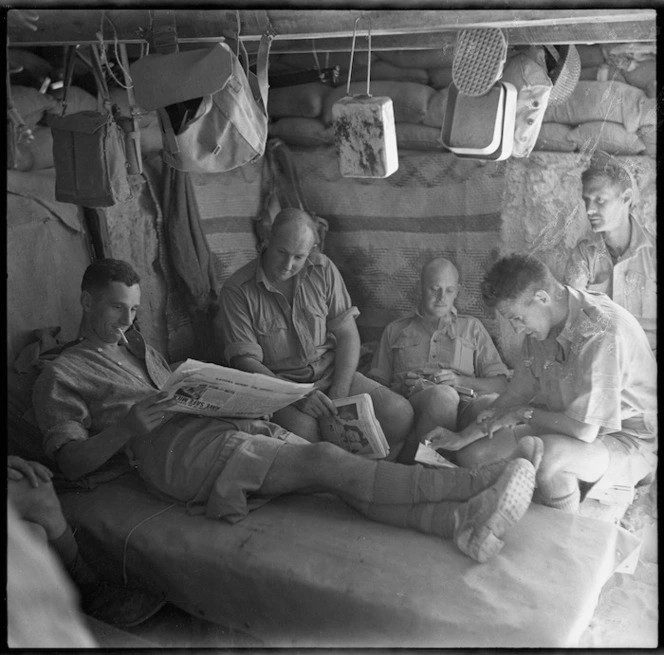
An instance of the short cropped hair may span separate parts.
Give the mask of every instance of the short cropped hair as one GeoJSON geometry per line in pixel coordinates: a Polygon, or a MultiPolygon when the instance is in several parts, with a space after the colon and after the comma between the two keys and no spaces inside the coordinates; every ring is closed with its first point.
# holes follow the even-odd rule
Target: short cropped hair
{"type": "Polygon", "coordinates": [[[547,290],[551,288],[554,278],[547,266],[536,258],[528,255],[513,254],[504,257],[497,261],[486,275],[481,285],[482,296],[487,306],[493,309],[499,302],[515,300],[528,290],[535,287],[547,290]]]}
{"type": "Polygon", "coordinates": [[[316,246],[319,240],[318,225],[312,216],[306,211],[296,208],[285,208],[280,211],[274,219],[271,228],[271,234],[275,234],[284,226],[293,223],[298,223],[309,228],[313,236],[316,246]]]}
{"type": "Polygon", "coordinates": [[[632,179],[628,170],[621,162],[614,157],[606,153],[600,151],[593,156],[587,169],[582,173],[581,177],[582,185],[586,184],[591,180],[598,178],[605,178],[609,180],[611,184],[619,187],[621,192],[633,188],[632,179]]]}
{"type": "Polygon", "coordinates": [[[83,276],[81,287],[82,291],[94,292],[102,290],[112,282],[121,282],[128,286],[134,286],[140,282],[140,278],[131,265],[122,260],[107,258],[96,260],[88,266],[83,276]]]}

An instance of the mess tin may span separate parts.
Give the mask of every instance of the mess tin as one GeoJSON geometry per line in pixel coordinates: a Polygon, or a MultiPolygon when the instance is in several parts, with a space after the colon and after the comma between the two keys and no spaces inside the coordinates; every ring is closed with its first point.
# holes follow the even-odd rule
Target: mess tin
{"type": "Polygon", "coordinates": [[[517,93],[515,85],[498,81],[486,95],[474,97],[463,94],[453,84],[449,87],[447,105],[441,131],[441,139],[443,146],[458,156],[466,158],[490,160],[505,160],[512,154],[515,126],[517,93]]]}

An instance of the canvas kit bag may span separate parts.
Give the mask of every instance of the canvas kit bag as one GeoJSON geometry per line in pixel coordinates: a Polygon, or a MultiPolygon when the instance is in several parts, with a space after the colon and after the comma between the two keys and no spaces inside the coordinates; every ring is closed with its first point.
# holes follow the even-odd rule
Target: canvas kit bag
{"type": "Polygon", "coordinates": [[[78,46],[71,47],[67,54],[65,70],[65,89],[62,101],[62,112],[60,116],[50,116],[49,123],[53,136],[53,155],[56,175],[55,190],[56,200],[89,207],[108,207],[127,200],[132,195],[128,175],[124,133],[115,120],[98,50],[91,45],[92,61],[91,66],[103,104],[103,111],[86,110],[67,115],[67,92],[72,80],[74,58],[78,46]]]}
{"type": "Polygon", "coordinates": [[[255,76],[248,68],[246,55],[242,60],[224,41],[210,48],[145,56],[133,63],[130,68],[137,103],[148,111],[157,109],[162,131],[164,162],[178,170],[195,173],[214,173],[228,171],[253,161],[263,155],[267,139],[267,126],[268,58],[272,35],[264,34],[260,42],[255,76]]]}

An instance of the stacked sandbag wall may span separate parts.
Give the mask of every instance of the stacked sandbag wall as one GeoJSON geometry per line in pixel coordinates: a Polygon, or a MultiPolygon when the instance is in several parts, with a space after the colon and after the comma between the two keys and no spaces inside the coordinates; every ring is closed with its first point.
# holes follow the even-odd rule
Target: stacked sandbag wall
{"type": "MultiPolygon", "coordinates": [[[[653,45],[619,44],[615,46],[578,46],[582,68],[579,83],[565,104],[547,108],[535,149],[556,152],[586,152],[599,148],[615,155],[656,155],[656,63],[653,45]]],[[[447,103],[447,90],[452,81],[452,49],[381,51],[372,54],[370,95],[391,97],[394,105],[398,149],[443,150],[440,133],[447,103]]],[[[337,87],[318,81],[270,88],[269,112],[273,120],[269,132],[291,145],[308,147],[334,144],[331,106],[347,94],[348,63],[336,52],[331,64],[342,64],[337,87]]],[[[277,79],[286,73],[296,77],[297,71],[312,67],[315,60],[311,55],[285,55],[271,59],[271,70],[277,79]]],[[[350,94],[366,94],[367,54],[355,54],[350,94]]],[[[317,53],[317,62],[325,61],[323,53],[317,53]]]]}

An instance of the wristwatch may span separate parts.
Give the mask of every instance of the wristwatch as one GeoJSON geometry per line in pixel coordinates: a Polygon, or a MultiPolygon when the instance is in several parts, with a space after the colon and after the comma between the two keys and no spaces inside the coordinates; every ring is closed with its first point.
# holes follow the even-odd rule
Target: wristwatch
{"type": "Polygon", "coordinates": [[[529,424],[531,421],[533,417],[534,413],[534,408],[530,407],[527,407],[523,410],[522,415],[522,421],[525,423],[529,424]]]}

